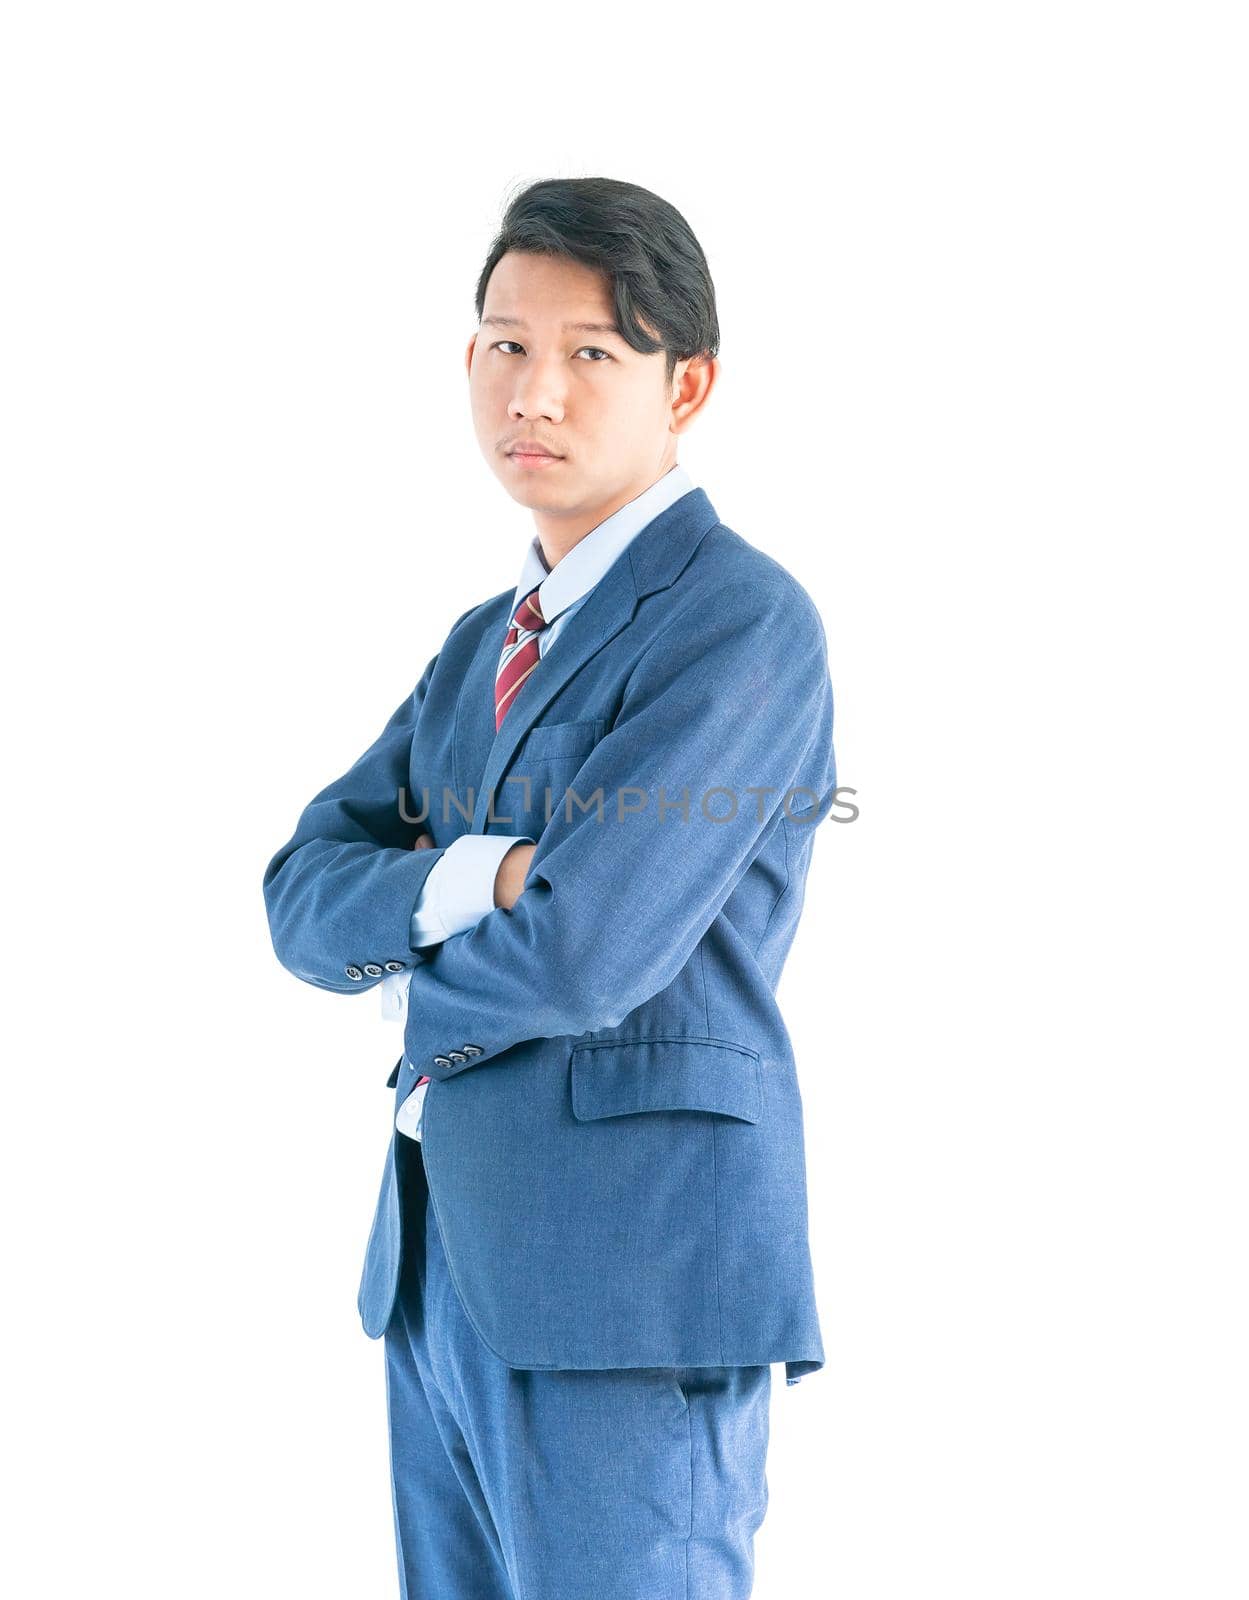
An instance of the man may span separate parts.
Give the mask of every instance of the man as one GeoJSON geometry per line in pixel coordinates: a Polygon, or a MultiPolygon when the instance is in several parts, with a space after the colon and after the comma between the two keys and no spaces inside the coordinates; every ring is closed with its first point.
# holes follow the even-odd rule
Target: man
{"type": "Polygon", "coordinates": [[[464,613],[370,749],[310,802],[263,877],[274,950],[305,981],[347,994],[380,985],[403,1024],[404,1053],[391,1076],[396,1116],[358,1296],[365,1332],[384,1337],[395,1519],[402,1595],[481,1600],[734,1600],[751,1592],[754,1535],[765,1514],[770,1363],[784,1361],[790,1383],[824,1364],[808,1246],[802,1117],[793,1053],[773,994],[799,918],[815,828],[833,796],[832,699],[822,622],[806,593],[781,565],[726,526],[676,461],[677,439],[703,410],[718,371],[715,296],[703,253],[681,214],[649,191],[608,179],[537,182],[512,201],[476,287],[479,324],[466,355],[474,424],[484,455],[510,497],[531,509],[536,529],[518,584],[464,613]]]}

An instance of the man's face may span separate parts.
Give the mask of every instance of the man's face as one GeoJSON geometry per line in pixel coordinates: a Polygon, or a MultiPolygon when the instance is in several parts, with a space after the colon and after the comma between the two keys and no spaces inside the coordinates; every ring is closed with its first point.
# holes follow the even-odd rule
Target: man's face
{"type": "Polygon", "coordinates": [[[686,363],[678,363],[671,390],[664,385],[665,352],[641,355],[612,330],[614,319],[606,276],[580,263],[511,250],[498,261],[488,282],[480,327],[468,345],[467,360],[474,425],[481,450],[510,496],[540,514],[576,520],[620,505],[646,488],[675,463],[678,428],[673,408],[686,363]],[[513,452],[526,443],[541,445],[559,458],[538,460],[513,452]]]}

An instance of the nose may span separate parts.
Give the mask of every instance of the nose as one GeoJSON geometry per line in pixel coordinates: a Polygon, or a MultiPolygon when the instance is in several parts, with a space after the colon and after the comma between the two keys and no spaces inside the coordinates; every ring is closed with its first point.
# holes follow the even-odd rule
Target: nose
{"type": "Polygon", "coordinates": [[[522,363],[518,363],[513,385],[513,396],[509,406],[509,415],[514,421],[539,418],[557,423],[563,420],[564,404],[557,364],[528,357],[522,363]]]}

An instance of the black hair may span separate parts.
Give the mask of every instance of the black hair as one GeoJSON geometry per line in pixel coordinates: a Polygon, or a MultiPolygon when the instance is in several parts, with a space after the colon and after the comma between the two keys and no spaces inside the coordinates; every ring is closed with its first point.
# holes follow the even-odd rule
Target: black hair
{"type": "Polygon", "coordinates": [[[508,251],[565,257],[603,271],[609,280],[615,318],[625,342],[642,354],[666,350],[665,382],[670,384],[677,360],[718,354],[719,334],[714,288],[704,253],[683,215],[667,201],[639,185],[603,177],[539,179],[511,199],[476,285],[475,302],[478,321],[483,314],[487,284],[498,260],[508,251]]]}

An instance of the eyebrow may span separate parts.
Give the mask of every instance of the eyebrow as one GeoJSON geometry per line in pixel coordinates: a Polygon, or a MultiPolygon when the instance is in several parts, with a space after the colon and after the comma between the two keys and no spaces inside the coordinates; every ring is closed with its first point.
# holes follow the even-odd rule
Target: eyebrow
{"type": "MultiPolygon", "coordinates": [[[[564,331],[613,334],[620,337],[620,330],[614,322],[567,322],[561,325],[564,331]]],[[[492,315],[481,318],[481,325],[512,326],[523,328],[527,326],[523,319],[514,316],[498,315],[492,315]]]]}

